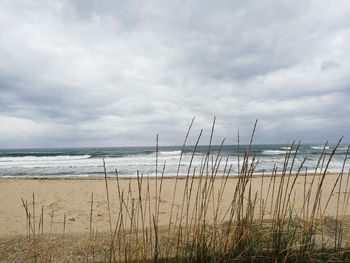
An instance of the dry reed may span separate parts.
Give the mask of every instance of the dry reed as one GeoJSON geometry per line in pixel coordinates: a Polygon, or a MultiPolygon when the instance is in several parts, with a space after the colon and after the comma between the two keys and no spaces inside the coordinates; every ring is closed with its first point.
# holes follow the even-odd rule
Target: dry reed
{"type": "MultiPolygon", "coordinates": [[[[340,217],[348,212],[350,171],[346,174],[345,167],[349,149],[345,156],[341,172],[336,177],[331,191],[328,196],[324,196],[323,187],[329,166],[341,142],[341,138],[330,153],[326,155],[326,143],[319,158],[314,172],[308,172],[308,168],[304,167],[305,159],[299,166],[295,167],[296,158],[299,153],[300,141],[287,146],[281,174],[275,165],[271,172],[264,171],[261,177],[259,190],[254,191],[253,182],[259,161],[252,151],[257,122],[256,120],[248,147],[241,147],[239,132],[237,138],[237,152],[231,154],[237,156],[238,175],[233,175],[229,157],[221,155],[221,150],[224,144],[224,139],[217,152],[212,152],[212,143],[215,126],[215,117],[210,134],[207,152],[203,158],[200,167],[193,167],[193,159],[197,152],[197,146],[201,143],[203,129],[201,130],[193,146],[184,181],[179,179],[183,156],[194,119],[190,123],[181,151],[171,199],[167,225],[159,225],[162,207],[162,189],[166,164],[159,169],[159,157],[158,134],[156,138],[155,172],[155,181],[138,171],[135,179],[137,186],[133,188],[131,180],[127,188],[121,187],[117,169],[116,176],[118,199],[117,203],[118,211],[117,215],[112,217],[109,191],[110,187],[105,165],[103,160],[110,237],[109,246],[106,251],[104,261],[109,262],[293,262],[327,261],[332,262],[349,261],[350,249],[349,237],[345,238],[344,229],[340,217]],[[329,220],[326,210],[332,199],[336,208],[333,233],[325,233],[325,226],[329,220]],[[229,182],[234,180],[234,185],[228,207],[222,207],[222,201],[229,182]],[[297,197],[302,198],[302,209],[295,209],[295,201],[297,197]],[[295,187],[298,181],[303,183],[303,192],[296,192],[295,187]],[[332,198],[338,188],[336,201],[332,198]],[[180,204],[174,202],[181,195],[180,204]],[[156,189],[153,194],[150,189],[156,189]],[[115,221],[114,227],[111,220],[115,221]]],[[[46,253],[37,244],[39,238],[44,239],[44,212],[42,207],[39,227],[40,237],[36,231],[35,199],[33,193],[32,214],[26,200],[22,200],[26,218],[27,236],[32,242],[32,262],[39,261],[37,255],[46,253]]],[[[95,240],[97,235],[93,228],[93,192],[90,203],[89,237],[90,241],[85,262],[95,262],[95,240]]],[[[63,225],[63,258],[65,259],[66,213],[63,225]]],[[[53,214],[52,210],[51,225],[52,229],[53,214]]]]}

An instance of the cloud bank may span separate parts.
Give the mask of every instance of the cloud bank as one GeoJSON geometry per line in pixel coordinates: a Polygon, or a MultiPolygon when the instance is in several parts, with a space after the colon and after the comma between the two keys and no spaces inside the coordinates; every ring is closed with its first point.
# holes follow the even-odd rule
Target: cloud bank
{"type": "Polygon", "coordinates": [[[344,135],[349,142],[350,120],[350,48],[350,4],[346,1],[281,1],[277,0],[249,1],[106,1],[80,0],[52,1],[5,0],[1,3],[0,20],[0,138],[0,148],[25,147],[107,146],[154,145],[156,133],[160,134],[161,144],[181,144],[191,117],[196,116],[194,134],[201,128],[209,132],[213,116],[217,117],[216,133],[218,138],[226,138],[230,144],[235,142],[238,129],[242,135],[242,139],[247,141],[255,119],[259,119],[256,139],[258,143],[283,143],[294,139],[306,142],[323,142],[328,139],[333,140],[344,135]]]}

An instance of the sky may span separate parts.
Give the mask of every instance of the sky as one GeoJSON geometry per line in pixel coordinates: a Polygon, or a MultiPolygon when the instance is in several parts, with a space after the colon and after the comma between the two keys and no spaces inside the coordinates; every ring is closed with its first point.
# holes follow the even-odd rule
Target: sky
{"type": "Polygon", "coordinates": [[[350,142],[350,1],[300,0],[289,1],[279,0],[241,1],[229,0],[173,1],[63,0],[0,0],[0,148],[118,146],[154,145],[158,133],[160,145],[181,145],[191,120],[195,116],[190,142],[194,141],[200,129],[204,128],[203,145],[207,142],[214,116],[216,120],[214,139],[215,144],[225,137],[227,144],[236,143],[239,130],[241,143],[248,142],[256,118],[258,122],[255,138],[255,143],[285,143],[295,141],[324,143],[327,139],[334,142],[343,135],[345,141],[350,142]]]}

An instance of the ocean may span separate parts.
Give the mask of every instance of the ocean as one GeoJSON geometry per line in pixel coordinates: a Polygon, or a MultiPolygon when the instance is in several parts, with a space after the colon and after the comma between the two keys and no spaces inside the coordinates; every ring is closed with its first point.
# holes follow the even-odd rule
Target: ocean
{"type": "MultiPolygon", "coordinates": [[[[156,169],[156,147],[120,147],[100,148],[95,148],[25,149],[6,149],[0,150],[0,177],[67,177],[104,176],[103,160],[105,160],[107,172],[109,176],[114,176],[117,169],[119,176],[136,176],[137,171],[146,175],[155,175],[156,169]]],[[[280,172],[282,170],[286,152],[290,148],[280,144],[274,144],[272,145],[253,145],[251,149],[251,156],[255,155],[259,162],[254,172],[271,172],[275,164],[280,172]]],[[[165,176],[176,175],[182,146],[159,146],[158,171],[162,170],[164,162],[166,163],[164,172],[165,176]]],[[[322,144],[304,144],[300,146],[295,159],[294,170],[306,159],[304,166],[310,171],[314,170],[323,148],[322,144]]],[[[238,147],[233,145],[227,145],[222,148],[220,155],[222,160],[218,170],[223,172],[227,156],[232,167],[231,174],[237,174],[238,168],[238,147]]],[[[331,171],[341,171],[347,150],[347,145],[341,145],[336,151],[328,170],[331,171]]],[[[194,147],[188,146],[184,149],[183,158],[180,167],[180,174],[184,175],[187,174],[188,169],[194,147]]],[[[198,146],[192,162],[192,168],[197,166],[197,172],[201,164],[208,151],[208,146],[198,146]]],[[[211,146],[211,152],[214,162],[220,146],[211,146]]],[[[334,146],[328,146],[326,149],[326,158],[328,158],[334,146]]],[[[249,147],[243,144],[240,148],[240,155],[242,161],[242,153],[249,147]]],[[[350,165],[346,162],[345,169],[346,173],[350,168],[350,165]]]]}

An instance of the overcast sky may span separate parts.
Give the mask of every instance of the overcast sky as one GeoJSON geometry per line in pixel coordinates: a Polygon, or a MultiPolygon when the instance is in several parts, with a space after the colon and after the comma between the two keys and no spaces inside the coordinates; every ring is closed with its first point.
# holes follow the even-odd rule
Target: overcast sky
{"type": "Polygon", "coordinates": [[[306,142],[324,142],[328,139],[334,141],[343,135],[350,142],[350,1],[303,0],[283,1],[279,0],[239,1],[162,1],[69,0],[65,1],[23,0],[0,0],[0,148],[25,147],[107,146],[154,145],[156,134],[160,134],[160,145],[181,144],[192,117],[196,116],[192,140],[202,127],[208,135],[213,117],[217,117],[216,135],[217,141],[225,137],[228,143],[234,143],[239,129],[243,143],[247,141],[255,120],[259,120],[256,136],[256,143],[285,143],[294,139],[306,142]]]}

